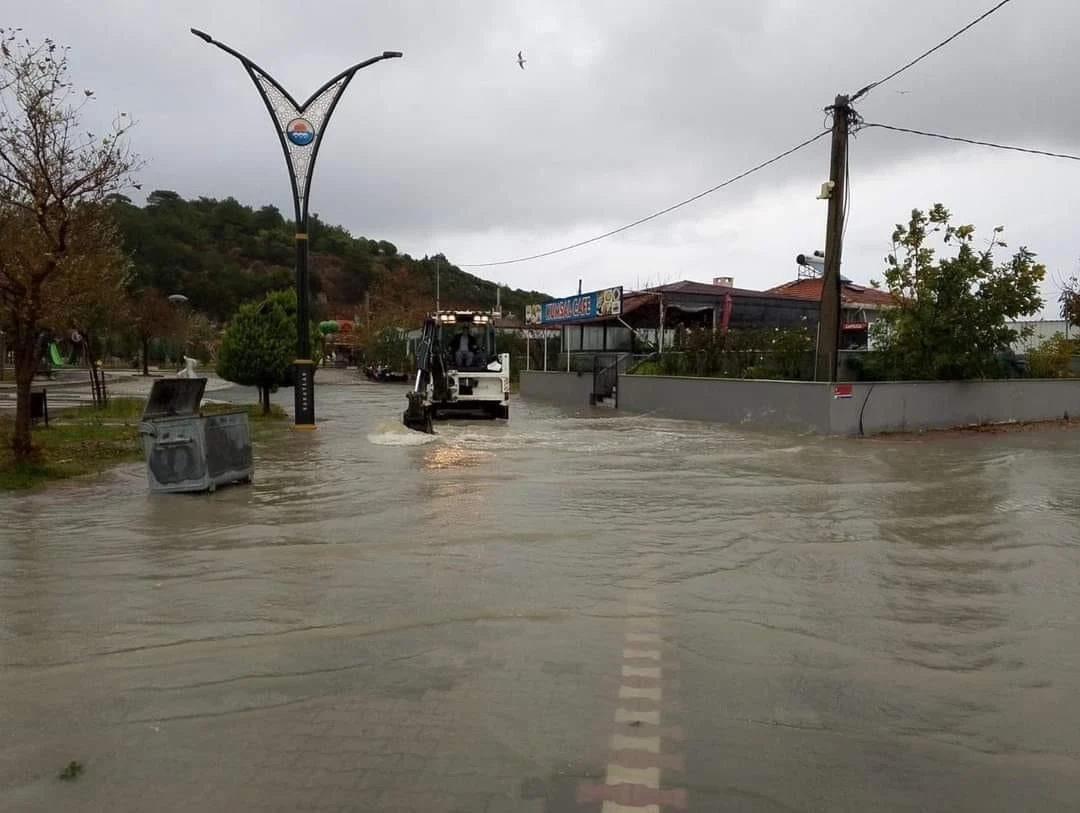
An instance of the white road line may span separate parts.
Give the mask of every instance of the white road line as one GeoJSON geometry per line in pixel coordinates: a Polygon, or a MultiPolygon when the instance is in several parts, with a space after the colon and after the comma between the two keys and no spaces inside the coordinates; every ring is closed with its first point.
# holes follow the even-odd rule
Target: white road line
{"type": "Polygon", "coordinates": [[[644,786],[653,789],[659,789],[660,770],[656,767],[642,768],[628,768],[610,762],[607,767],[607,773],[606,784],[610,785],[627,784],[644,786]]]}
{"type": "Polygon", "coordinates": [[[630,649],[628,648],[623,650],[623,655],[624,659],[645,659],[661,661],[661,652],[658,650],[652,650],[630,649]]]}
{"type": "Polygon", "coordinates": [[[621,670],[624,677],[640,677],[660,680],[661,675],[661,667],[639,667],[623,665],[621,670]]]}
{"type": "Polygon", "coordinates": [[[637,711],[630,709],[617,708],[615,712],[615,722],[625,724],[638,722],[658,726],[660,723],[660,710],[644,711],[637,711]]]}
{"type": "Polygon", "coordinates": [[[645,688],[641,688],[626,686],[620,686],[618,695],[620,699],[631,699],[635,698],[646,699],[658,702],[661,700],[661,687],[645,688]]]}
{"type": "Polygon", "coordinates": [[[636,737],[616,734],[611,736],[609,741],[610,749],[614,751],[628,750],[633,751],[641,751],[656,754],[660,754],[661,740],[659,737],[636,737]]]}
{"type": "Polygon", "coordinates": [[[633,806],[623,805],[612,801],[605,801],[602,806],[601,813],[660,813],[659,805],[633,806]]]}

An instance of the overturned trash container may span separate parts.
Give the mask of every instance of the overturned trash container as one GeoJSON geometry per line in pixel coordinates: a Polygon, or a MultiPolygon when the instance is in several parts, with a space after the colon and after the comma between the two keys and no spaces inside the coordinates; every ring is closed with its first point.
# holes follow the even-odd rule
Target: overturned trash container
{"type": "Polygon", "coordinates": [[[139,429],[147,464],[147,473],[151,493],[165,493],[214,491],[218,486],[236,482],[251,482],[254,471],[248,411],[242,408],[205,415],[199,411],[208,379],[171,377],[155,380],[143,412],[139,429]]]}

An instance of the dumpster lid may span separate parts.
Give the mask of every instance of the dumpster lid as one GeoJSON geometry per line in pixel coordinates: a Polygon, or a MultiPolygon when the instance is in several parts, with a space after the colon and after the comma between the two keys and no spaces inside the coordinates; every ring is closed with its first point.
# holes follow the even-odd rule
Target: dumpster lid
{"type": "Polygon", "coordinates": [[[197,414],[201,403],[207,382],[206,377],[190,378],[169,377],[155,380],[142,414],[143,420],[174,416],[188,416],[197,414]]]}

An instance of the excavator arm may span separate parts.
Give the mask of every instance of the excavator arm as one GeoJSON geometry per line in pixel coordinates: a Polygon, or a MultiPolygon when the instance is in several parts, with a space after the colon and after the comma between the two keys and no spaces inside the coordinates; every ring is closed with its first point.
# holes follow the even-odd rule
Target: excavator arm
{"type": "Polygon", "coordinates": [[[437,343],[437,324],[433,318],[425,320],[422,334],[416,350],[416,369],[412,390],[407,394],[408,404],[403,416],[404,425],[408,428],[430,434],[434,434],[429,391],[433,378],[442,368],[441,357],[437,343]]]}

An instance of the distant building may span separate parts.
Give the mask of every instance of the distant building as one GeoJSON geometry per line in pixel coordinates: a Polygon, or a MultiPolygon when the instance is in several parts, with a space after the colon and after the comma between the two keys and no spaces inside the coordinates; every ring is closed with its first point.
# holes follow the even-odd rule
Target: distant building
{"type": "Polygon", "coordinates": [[[1013,352],[1022,355],[1058,333],[1062,334],[1067,338],[1078,332],[1064,320],[1021,320],[1006,323],[1009,328],[1019,331],[1026,327],[1030,326],[1033,331],[1031,336],[1018,339],[1012,346],[1013,352]]]}
{"type": "Polygon", "coordinates": [[[621,313],[617,316],[577,322],[565,326],[566,342],[572,353],[613,353],[641,351],[643,345],[664,349],[672,346],[678,328],[740,329],[806,326],[814,330],[818,320],[818,304],[783,294],[735,288],[731,277],[717,277],[711,284],[688,280],[624,293],[621,313]]]}
{"type": "MultiPolygon", "coordinates": [[[[859,350],[869,348],[869,327],[879,316],[881,311],[896,306],[896,300],[889,292],[874,288],[858,285],[842,276],[841,299],[841,350],[859,350]]],[[[814,302],[819,306],[823,287],[823,278],[801,278],[772,288],[767,292],[814,302]]]]}

